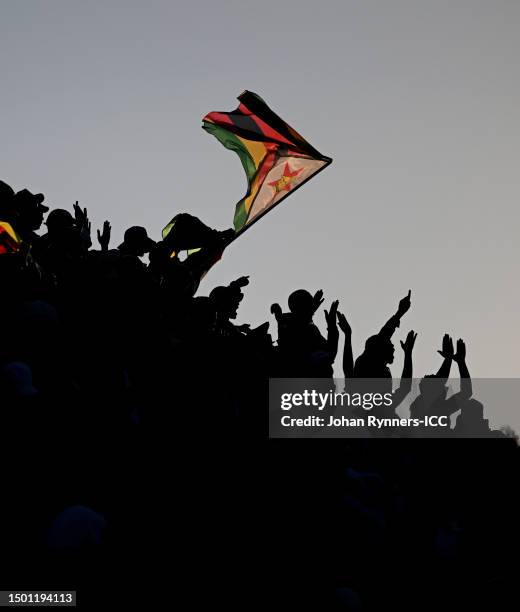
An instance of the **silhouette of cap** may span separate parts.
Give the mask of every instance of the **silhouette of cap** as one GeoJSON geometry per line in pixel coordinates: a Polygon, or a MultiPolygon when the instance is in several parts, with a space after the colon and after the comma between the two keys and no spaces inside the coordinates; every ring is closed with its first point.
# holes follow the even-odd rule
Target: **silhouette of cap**
{"type": "Polygon", "coordinates": [[[123,245],[141,247],[145,252],[149,252],[156,244],[154,240],[149,237],[145,228],[140,226],[134,226],[127,229],[124,234],[124,241],[119,247],[120,249],[123,245]]]}
{"type": "Polygon", "coordinates": [[[42,205],[45,197],[42,193],[34,194],[27,189],[23,189],[15,194],[14,201],[17,207],[31,207],[40,210],[41,212],[45,212],[49,211],[49,207],[42,205]]]}

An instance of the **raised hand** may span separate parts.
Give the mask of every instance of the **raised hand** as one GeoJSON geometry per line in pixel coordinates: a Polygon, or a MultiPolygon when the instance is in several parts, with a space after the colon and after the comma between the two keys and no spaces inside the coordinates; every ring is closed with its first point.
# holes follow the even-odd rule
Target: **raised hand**
{"type": "Polygon", "coordinates": [[[443,338],[442,347],[443,348],[437,352],[445,359],[453,359],[454,353],[453,341],[449,334],[445,334],[443,338]]]}
{"type": "Polygon", "coordinates": [[[351,335],[352,332],[351,327],[346,318],[344,314],[340,312],[337,312],[337,320],[340,328],[342,332],[346,335],[351,335]]]}
{"type": "Polygon", "coordinates": [[[321,289],[317,291],[313,297],[313,303],[314,313],[321,306],[324,301],[323,294],[323,289],[322,291],[321,289]]]}
{"type": "Polygon", "coordinates": [[[282,315],[282,311],[281,306],[277,303],[275,303],[271,305],[270,311],[275,317],[278,321],[280,319],[282,315]]]}
{"type": "Polygon", "coordinates": [[[243,287],[248,285],[249,283],[249,276],[242,276],[235,280],[229,284],[235,287],[243,287]]]}
{"type": "Polygon", "coordinates": [[[339,300],[332,301],[332,303],[329,311],[325,310],[324,311],[326,322],[328,327],[331,328],[336,327],[337,310],[339,304],[339,300]]]}
{"type": "Polygon", "coordinates": [[[397,313],[398,313],[399,317],[403,316],[410,308],[411,304],[411,290],[409,290],[408,294],[400,300],[397,313]]]}
{"type": "Polygon", "coordinates": [[[78,227],[82,228],[86,228],[90,231],[88,216],[87,209],[85,208],[81,209],[77,200],[73,207],[74,209],[74,216],[78,227]]]}
{"type": "Polygon", "coordinates": [[[466,346],[463,340],[458,338],[457,342],[455,355],[453,357],[454,361],[459,364],[465,362],[466,354],[466,346]]]}
{"type": "Polygon", "coordinates": [[[100,245],[102,251],[108,251],[109,244],[111,235],[111,226],[109,221],[104,221],[102,232],[98,229],[97,232],[97,238],[100,245]]]}
{"type": "Polygon", "coordinates": [[[80,229],[79,233],[79,237],[83,248],[87,250],[92,246],[91,235],[91,224],[87,219],[86,223],[78,228],[80,229]]]}
{"type": "Polygon", "coordinates": [[[401,341],[401,346],[405,354],[410,354],[412,353],[417,335],[412,329],[408,334],[405,341],[401,341]]]}

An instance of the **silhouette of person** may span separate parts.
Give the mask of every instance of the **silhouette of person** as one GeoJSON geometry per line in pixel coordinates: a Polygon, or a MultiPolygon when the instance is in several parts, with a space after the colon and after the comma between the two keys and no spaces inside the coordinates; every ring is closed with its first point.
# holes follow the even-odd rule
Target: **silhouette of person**
{"type": "Polygon", "coordinates": [[[352,378],[354,373],[354,367],[352,345],[352,331],[351,327],[343,313],[337,312],[338,325],[344,336],[344,348],[342,362],[342,367],[345,380],[352,378]]]}
{"type": "Polygon", "coordinates": [[[41,226],[43,222],[45,213],[49,211],[49,208],[43,204],[45,197],[42,193],[34,194],[25,188],[15,194],[12,201],[13,215],[11,223],[16,231],[24,241],[33,244],[39,240],[39,236],[35,233],[41,226]]]}
{"type": "MultiPolygon", "coordinates": [[[[445,359],[436,374],[426,376],[420,381],[419,386],[420,395],[410,404],[410,414],[412,418],[422,419],[426,416],[444,416],[449,418],[460,409],[472,396],[472,384],[466,362],[466,346],[462,339],[458,339],[456,354],[454,351],[452,338],[446,333],[443,338],[442,349],[437,352],[445,359]],[[460,391],[448,397],[448,388],[446,384],[450,371],[452,360],[457,363],[460,375],[460,391]]],[[[450,425],[449,420],[447,426],[435,430],[427,428],[416,430],[421,434],[427,433],[432,436],[449,434],[450,425]]]]}
{"type": "Polygon", "coordinates": [[[244,296],[242,288],[249,284],[249,279],[246,275],[233,281],[227,286],[217,286],[210,292],[209,299],[213,305],[216,314],[215,327],[215,331],[219,336],[228,337],[234,337],[246,333],[249,329],[249,325],[236,326],[230,321],[237,318],[239,306],[244,296]]]}
{"type": "Polygon", "coordinates": [[[211,228],[205,224],[198,218],[188,213],[180,213],[173,218],[163,231],[163,242],[170,252],[177,254],[181,251],[186,251],[204,249],[208,250],[221,249],[234,237],[235,231],[231,229],[220,231],[211,228]]]}
{"type": "Polygon", "coordinates": [[[145,254],[150,252],[156,246],[156,242],[149,237],[145,228],[138,226],[134,226],[127,229],[124,234],[124,239],[118,248],[121,254],[130,256],[141,257],[145,254]]]}
{"type": "Polygon", "coordinates": [[[52,273],[74,273],[75,263],[85,257],[91,244],[90,233],[90,225],[86,209],[82,211],[76,203],[75,208],[75,216],[65,209],[53,209],[49,214],[46,221],[47,231],[33,246],[32,252],[38,263],[52,273]]]}
{"type": "Polygon", "coordinates": [[[278,345],[283,367],[289,376],[323,378],[332,376],[332,368],[337,352],[339,337],[337,325],[337,316],[338,300],[332,303],[329,311],[324,311],[327,328],[327,338],[323,337],[320,331],[313,321],[314,314],[324,301],[322,289],[318,291],[313,295],[306,290],[300,289],[292,292],[288,299],[289,313],[283,313],[281,307],[276,303],[271,306],[271,311],[278,323],[278,345]]]}
{"type": "MultiPolygon", "coordinates": [[[[409,393],[412,386],[413,366],[412,355],[417,335],[412,329],[408,334],[404,342],[400,341],[404,354],[404,362],[399,387],[393,391],[392,376],[388,366],[394,362],[394,346],[391,339],[401,320],[411,306],[411,290],[407,295],[400,300],[396,313],[390,317],[381,329],[379,333],[368,338],[366,342],[364,351],[357,359],[354,366],[353,380],[349,384],[350,390],[362,393],[369,393],[392,394],[392,404],[373,408],[373,413],[385,417],[391,418],[396,416],[395,410],[409,393]]],[[[354,411],[359,414],[365,414],[361,408],[354,411]]]]}
{"type": "Polygon", "coordinates": [[[221,231],[210,228],[196,217],[187,213],[180,213],[173,218],[163,231],[163,238],[150,253],[150,271],[159,280],[167,278],[166,284],[170,289],[175,286],[177,277],[184,287],[184,293],[189,293],[191,298],[197,290],[201,280],[214,263],[220,259],[224,249],[236,234],[233,229],[221,231]],[[182,262],[178,254],[186,250],[188,256],[182,262]]]}
{"type": "Polygon", "coordinates": [[[410,309],[411,303],[411,290],[406,296],[400,300],[396,313],[392,315],[377,334],[370,337],[366,340],[364,352],[357,359],[354,366],[354,377],[359,378],[392,378],[388,365],[394,362],[394,347],[391,341],[392,336],[399,325],[402,317],[410,309]]]}
{"type": "Polygon", "coordinates": [[[457,417],[453,432],[458,437],[504,437],[501,431],[493,431],[489,425],[489,420],[484,418],[484,407],[482,403],[473,398],[466,400],[462,405],[460,413],[457,417]]]}

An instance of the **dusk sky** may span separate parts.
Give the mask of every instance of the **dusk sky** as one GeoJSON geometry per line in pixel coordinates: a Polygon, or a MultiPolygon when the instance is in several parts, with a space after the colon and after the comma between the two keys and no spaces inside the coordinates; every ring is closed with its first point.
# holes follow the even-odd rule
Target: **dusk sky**
{"type": "MultiPolygon", "coordinates": [[[[412,306],[396,336],[394,375],[399,375],[403,360],[399,342],[410,328],[417,330],[415,376],[437,370],[440,358],[437,354],[444,332],[466,339],[470,372],[475,377],[519,377],[518,350],[520,343],[519,309],[520,83],[520,3],[509,0],[362,1],[346,0],[210,1],[0,0],[1,130],[0,177],[18,190],[24,187],[44,194],[51,207],[70,208],[76,200],[88,208],[94,232],[108,218],[113,226],[112,247],[119,245],[126,227],[143,224],[154,239],[176,212],[190,212],[220,230],[231,226],[236,202],[244,195],[247,182],[238,158],[201,129],[201,119],[208,111],[230,111],[238,105],[236,98],[245,88],[255,92],[323,154],[333,157],[333,164],[284,201],[231,246],[201,284],[200,295],[245,273],[252,277],[237,320],[255,325],[269,319],[276,334],[269,306],[277,300],[286,309],[288,293],[297,288],[324,289],[327,304],[336,297],[352,326],[355,355],[394,311],[400,298],[412,289],[412,306]]],[[[315,320],[324,329],[323,312],[315,320]]]]}

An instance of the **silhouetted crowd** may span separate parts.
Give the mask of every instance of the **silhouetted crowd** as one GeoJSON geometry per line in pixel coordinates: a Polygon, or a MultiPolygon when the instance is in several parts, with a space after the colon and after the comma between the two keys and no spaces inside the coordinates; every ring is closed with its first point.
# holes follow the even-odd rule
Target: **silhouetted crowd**
{"type": "Polygon", "coordinates": [[[474,399],[464,343],[445,334],[439,352],[443,360],[437,372],[422,379],[410,409],[410,416],[445,415],[450,423],[443,436],[502,438],[500,442],[472,440],[267,440],[268,378],[331,379],[342,335],[345,388],[358,388],[361,380],[377,379],[377,392],[393,394],[392,408],[378,408],[380,416],[396,417],[395,410],[411,392],[416,332],[410,331],[402,342],[403,368],[400,383],[394,390],[390,366],[394,361],[393,336],[411,305],[411,292],[400,300],[394,313],[354,360],[350,324],[335,300],[325,312],[326,337],[312,320],[324,301],[323,293],[299,289],[289,294],[288,309],[272,304],[274,342],[269,321],[255,328],[234,323],[249,278],[242,277],[212,289],[207,297],[196,295],[201,280],[233,238],[234,230],[216,231],[185,212],[174,217],[159,243],[151,239],[144,227],[129,227],[119,247],[110,246],[111,225],[105,221],[94,246],[86,208],[48,210],[43,196],[0,183],[0,260],[1,304],[0,382],[5,484],[1,531],[6,553],[2,571],[11,588],[74,588],[94,605],[104,588],[129,601],[177,601],[181,591],[205,605],[250,608],[263,596],[274,609],[382,610],[394,606],[413,610],[445,605],[506,601],[512,573],[503,556],[518,543],[514,530],[518,508],[513,491],[517,460],[516,441],[490,428],[481,403],[474,399]],[[460,376],[460,390],[450,395],[447,384],[454,361],[460,376]]]}

